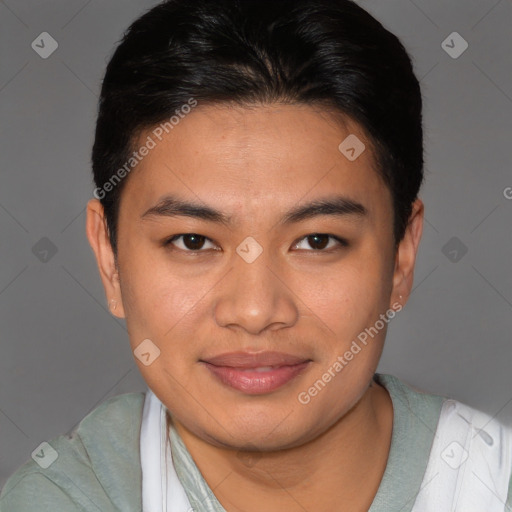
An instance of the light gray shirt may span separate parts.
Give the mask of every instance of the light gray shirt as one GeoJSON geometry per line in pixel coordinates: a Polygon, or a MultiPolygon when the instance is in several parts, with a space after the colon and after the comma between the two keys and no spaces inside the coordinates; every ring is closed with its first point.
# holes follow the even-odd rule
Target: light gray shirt
{"type": "MultiPolygon", "coordinates": [[[[144,397],[144,393],[128,393],[108,399],[85,417],[71,434],[59,436],[48,442],[59,456],[46,470],[31,459],[22,466],[9,478],[0,495],[0,512],[142,512],[142,477],[140,462],[140,430],[144,397]]],[[[423,480],[444,397],[421,392],[390,375],[376,374],[375,379],[387,389],[393,402],[394,414],[391,447],[385,472],[369,512],[410,512],[423,480]]],[[[200,512],[225,512],[206,482],[176,430],[171,428],[170,433],[175,469],[194,510],[200,512]]],[[[511,479],[507,504],[512,511],[512,483],[511,479]]]]}

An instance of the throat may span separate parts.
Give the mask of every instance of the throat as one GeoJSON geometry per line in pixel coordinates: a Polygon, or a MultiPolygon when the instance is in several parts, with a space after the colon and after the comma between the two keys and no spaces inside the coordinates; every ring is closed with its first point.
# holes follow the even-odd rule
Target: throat
{"type": "MultiPolygon", "coordinates": [[[[311,441],[295,448],[271,452],[225,450],[212,446],[202,446],[181,424],[173,424],[205,481],[227,512],[259,512],[263,509],[267,512],[303,512],[310,509],[319,512],[337,510],[368,511],[379,488],[387,463],[391,442],[393,419],[393,407],[388,391],[375,381],[354,408],[325,432],[311,441]]],[[[168,422],[173,420],[168,415],[168,422]]]]}

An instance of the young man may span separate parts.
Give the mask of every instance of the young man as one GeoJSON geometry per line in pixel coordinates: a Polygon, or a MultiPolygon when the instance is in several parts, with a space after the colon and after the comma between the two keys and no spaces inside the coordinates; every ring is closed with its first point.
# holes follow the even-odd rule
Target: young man
{"type": "Polygon", "coordinates": [[[350,0],[279,0],[269,3],[253,0],[172,0],[156,6],[132,25],[109,63],[102,90],[93,155],[95,190],[87,209],[87,232],[113,314],[126,320],[134,357],[150,389],[146,394],[126,394],[108,400],[85,418],[71,436],[61,436],[48,444],[59,456],[45,468],[30,460],[11,477],[2,493],[1,511],[225,511],[229,512],[428,511],[492,512],[510,510],[511,430],[487,415],[452,400],[416,391],[392,376],[375,374],[389,322],[403,307],[411,290],[415,260],[422,231],[423,203],[417,198],[423,175],[422,101],[409,57],[397,38],[350,0]]]}

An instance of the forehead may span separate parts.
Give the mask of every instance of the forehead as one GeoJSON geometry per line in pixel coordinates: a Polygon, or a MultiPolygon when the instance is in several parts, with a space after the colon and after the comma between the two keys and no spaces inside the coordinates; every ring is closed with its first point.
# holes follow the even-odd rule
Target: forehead
{"type": "Polygon", "coordinates": [[[361,127],[351,119],[333,115],[316,107],[304,105],[278,105],[242,107],[222,105],[199,106],[176,123],[156,126],[141,133],[135,149],[147,146],[151,148],[130,175],[122,196],[122,202],[130,202],[130,207],[139,211],[158,201],[161,196],[170,192],[201,200],[212,199],[225,207],[246,204],[273,205],[294,204],[302,197],[328,194],[336,191],[351,196],[355,200],[366,203],[389,199],[388,191],[376,169],[374,154],[369,141],[361,127]]]}

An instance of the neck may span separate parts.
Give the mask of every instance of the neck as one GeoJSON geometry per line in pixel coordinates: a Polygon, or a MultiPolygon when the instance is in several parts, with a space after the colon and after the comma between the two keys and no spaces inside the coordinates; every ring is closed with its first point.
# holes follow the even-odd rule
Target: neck
{"type": "Polygon", "coordinates": [[[255,512],[263,510],[270,512],[285,510],[292,512],[315,510],[319,512],[334,510],[367,511],[376,494],[385,470],[391,441],[393,410],[391,400],[387,391],[374,381],[356,405],[325,432],[311,441],[300,446],[276,452],[260,452],[243,458],[236,451],[218,447],[204,441],[173,419],[173,424],[205,480],[227,512],[255,512]]]}

